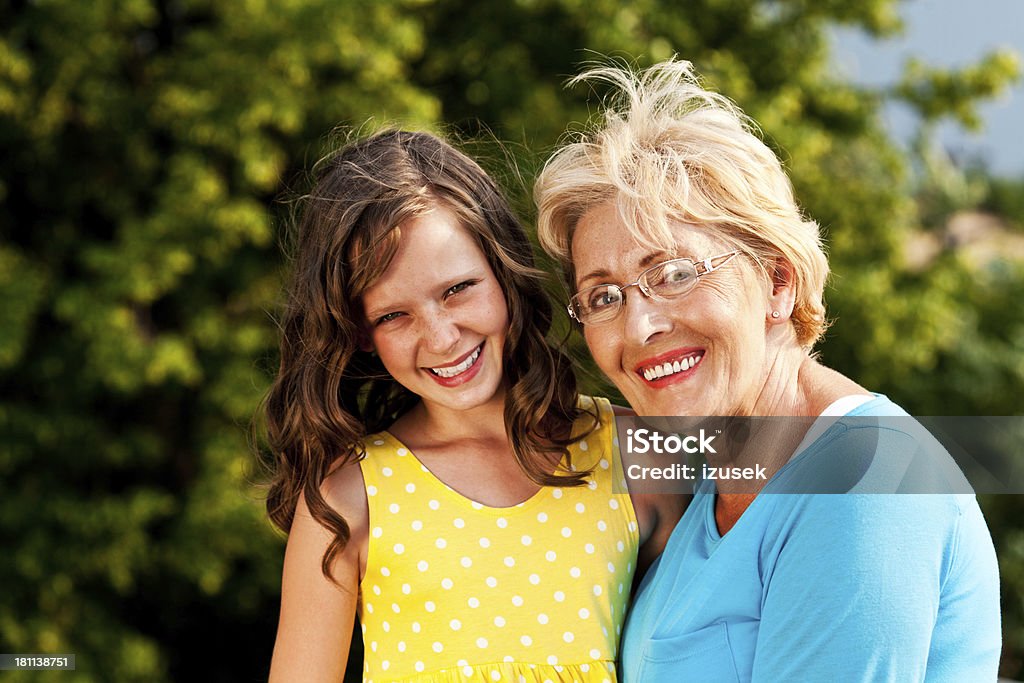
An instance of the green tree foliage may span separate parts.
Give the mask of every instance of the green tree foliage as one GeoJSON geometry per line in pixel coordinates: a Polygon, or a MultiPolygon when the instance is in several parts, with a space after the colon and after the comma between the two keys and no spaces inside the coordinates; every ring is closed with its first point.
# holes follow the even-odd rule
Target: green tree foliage
{"type": "MultiPolygon", "coordinates": [[[[339,123],[357,128],[392,121],[423,128],[444,125],[470,137],[484,130],[507,144],[474,146],[497,171],[513,160],[521,173],[500,172],[527,211],[531,174],[565,129],[586,120],[599,93],[562,88],[581,62],[611,56],[648,64],[679,53],[762,124],[767,141],[784,157],[803,205],[824,227],[835,275],[828,297],[835,323],[821,350],[825,362],[922,414],[1020,414],[1024,383],[1024,312],[1018,304],[1024,276],[1009,259],[972,260],[949,248],[922,263],[907,257],[907,242],[920,232],[938,232],[949,214],[964,206],[1019,207],[1019,193],[995,182],[958,195],[957,177],[912,168],[881,131],[877,114],[884,97],[902,97],[931,121],[950,116],[971,125],[977,98],[996,93],[1018,72],[1012,56],[1000,52],[961,72],[942,72],[915,63],[889,93],[857,88],[830,71],[827,28],[839,22],[882,36],[900,30],[896,0],[698,0],[686,2],[587,0],[519,0],[489,4],[462,0],[304,0],[216,3],[205,0],[46,1],[0,3],[0,531],[9,550],[0,567],[0,651],[77,653],[76,680],[259,679],[266,671],[275,622],[282,541],[271,531],[251,482],[246,427],[274,368],[281,262],[276,242],[286,212],[274,200],[318,157],[322,136],[339,123]]],[[[1024,646],[1024,548],[1018,499],[1006,497],[986,503],[1002,558],[1007,612],[1007,675],[1019,674],[1024,646]]],[[[591,369],[585,385],[607,392],[591,369]]],[[[32,680],[69,680],[56,672],[32,680]]]]}

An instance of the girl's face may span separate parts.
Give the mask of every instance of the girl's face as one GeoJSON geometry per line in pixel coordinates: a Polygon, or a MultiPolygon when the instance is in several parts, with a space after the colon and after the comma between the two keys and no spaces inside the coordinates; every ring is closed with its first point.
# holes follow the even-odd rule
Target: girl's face
{"type": "Polygon", "coordinates": [[[508,312],[504,294],[485,256],[470,232],[461,226],[453,211],[441,205],[402,224],[399,248],[384,275],[364,292],[362,302],[370,339],[385,368],[396,381],[422,398],[425,407],[467,411],[493,402],[504,403],[503,352],[508,323],[508,312]]]}

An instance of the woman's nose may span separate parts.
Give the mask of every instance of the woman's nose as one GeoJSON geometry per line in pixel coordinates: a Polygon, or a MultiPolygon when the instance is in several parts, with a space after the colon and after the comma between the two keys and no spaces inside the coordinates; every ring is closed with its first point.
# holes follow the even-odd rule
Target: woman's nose
{"type": "Polygon", "coordinates": [[[657,301],[647,296],[638,287],[629,290],[623,303],[623,309],[622,314],[625,340],[630,344],[646,345],[655,339],[658,335],[671,330],[671,320],[664,310],[668,303],[663,301],[657,301]]]}

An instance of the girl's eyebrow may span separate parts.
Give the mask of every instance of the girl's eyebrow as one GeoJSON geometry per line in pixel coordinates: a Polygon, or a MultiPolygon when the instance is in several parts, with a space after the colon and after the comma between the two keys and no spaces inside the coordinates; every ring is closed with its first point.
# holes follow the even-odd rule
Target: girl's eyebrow
{"type": "MultiPolygon", "coordinates": [[[[460,273],[452,275],[442,280],[440,284],[433,288],[442,292],[454,285],[467,280],[484,278],[485,273],[480,267],[472,267],[460,273]]],[[[364,313],[367,319],[372,320],[392,311],[406,307],[408,304],[404,298],[400,298],[396,301],[387,301],[385,305],[379,305],[369,309],[363,301],[364,313]]]]}

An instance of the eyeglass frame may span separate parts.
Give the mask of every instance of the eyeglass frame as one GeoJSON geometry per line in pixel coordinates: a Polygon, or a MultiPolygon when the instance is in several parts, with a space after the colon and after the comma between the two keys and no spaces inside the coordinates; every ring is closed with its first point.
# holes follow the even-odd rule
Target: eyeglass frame
{"type": "Polygon", "coordinates": [[[690,257],[679,257],[660,262],[642,271],[634,282],[622,286],[611,283],[604,283],[585,288],[572,295],[566,308],[570,317],[581,325],[588,325],[601,324],[613,321],[618,317],[626,302],[625,290],[635,286],[647,297],[656,301],[670,300],[689,293],[699,284],[700,278],[719,269],[735,257],[743,252],[739,249],[703,259],[694,259],[690,257]],[[574,311],[573,303],[584,293],[603,287],[614,287],[619,291],[621,298],[613,317],[598,322],[585,323],[579,319],[574,311]],[[656,294],[646,281],[648,273],[677,261],[687,261],[692,264],[695,275],[692,286],[685,290],[673,296],[667,297],[656,294]],[[712,262],[725,258],[716,265],[712,262]]]}

